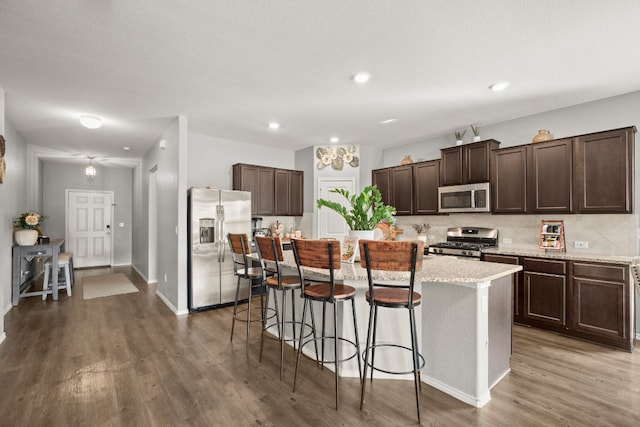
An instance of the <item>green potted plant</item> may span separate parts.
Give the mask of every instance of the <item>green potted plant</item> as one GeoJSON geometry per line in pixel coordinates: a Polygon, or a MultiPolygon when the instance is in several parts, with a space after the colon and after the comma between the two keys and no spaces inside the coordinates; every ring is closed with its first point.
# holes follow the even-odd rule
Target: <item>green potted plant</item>
{"type": "MultiPolygon", "coordinates": [[[[349,202],[350,208],[346,207],[338,202],[324,199],[318,199],[317,204],[318,208],[326,207],[336,212],[344,218],[350,230],[349,235],[351,239],[374,239],[374,230],[377,224],[384,220],[395,225],[395,218],[396,210],[393,206],[387,205],[383,202],[381,194],[377,186],[373,185],[365,187],[359,194],[351,194],[348,190],[337,188],[329,191],[343,196],[349,202]]],[[[355,241],[356,252],[355,256],[358,257],[358,245],[355,241]]]]}
{"type": "Polygon", "coordinates": [[[39,228],[43,223],[47,217],[34,211],[28,211],[21,214],[17,217],[13,219],[14,234],[14,238],[17,244],[21,246],[27,246],[34,245],[37,241],[40,232],[39,228]]]}
{"type": "Polygon", "coordinates": [[[481,137],[480,136],[480,131],[479,124],[474,124],[476,125],[470,125],[470,127],[473,133],[474,137],[473,136],[473,141],[476,142],[480,141],[481,137]]]}
{"type": "Polygon", "coordinates": [[[462,145],[464,136],[466,132],[466,129],[462,131],[456,131],[454,132],[456,140],[456,145],[462,145]]]}

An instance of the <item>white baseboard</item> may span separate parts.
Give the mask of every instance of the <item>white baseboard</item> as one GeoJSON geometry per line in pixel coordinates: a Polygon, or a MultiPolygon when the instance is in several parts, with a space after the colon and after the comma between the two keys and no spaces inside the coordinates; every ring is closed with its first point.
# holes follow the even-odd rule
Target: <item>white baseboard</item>
{"type": "Polygon", "coordinates": [[[149,283],[147,278],[145,274],[144,274],[133,264],[131,264],[131,266],[134,270],[135,271],[143,278],[145,282],[149,283]]]}
{"type": "Polygon", "coordinates": [[[0,345],[6,338],[6,333],[3,331],[0,335],[0,345]]]}
{"type": "Polygon", "coordinates": [[[156,290],[156,295],[160,297],[160,298],[170,309],[176,316],[189,314],[188,310],[179,310],[163,295],[160,291],[156,290]]]}
{"type": "Polygon", "coordinates": [[[6,306],[5,306],[3,315],[4,315],[8,314],[10,310],[11,310],[13,306],[12,303],[10,303],[6,306]]]}

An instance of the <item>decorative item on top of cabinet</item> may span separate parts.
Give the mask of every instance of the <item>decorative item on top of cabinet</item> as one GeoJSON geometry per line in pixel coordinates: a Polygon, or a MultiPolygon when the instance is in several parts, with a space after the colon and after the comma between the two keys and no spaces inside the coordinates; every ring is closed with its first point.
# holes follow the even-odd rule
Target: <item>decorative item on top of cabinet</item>
{"type": "Polygon", "coordinates": [[[402,158],[401,165],[405,165],[412,164],[413,162],[413,160],[410,155],[406,155],[403,159],[402,158]]]}
{"type": "Polygon", "coordinates": [[[565,242],[564,220],[542,220],[540,230],[540,240],[539,247],[540,249],[549,250],[566,251],[565,242]]]}
{"type": "Polygon", "coordinates": [[[553,137],[550,133],[549,130],[541,129],[540,129],[536,135],[532,138],[532,142],[535,143],[547,141],[548,141],[554,138],[553,137]]]}
{"type": "Polygon", "coordinates": [[[458,146],[463,144],[463,139],[466,132],[466,128],[464,131],[455,131],[454,133],[456,141],[456,145],[458,146]]]}
{"type": "Polygon", "coordinates": [[[470,125],[470,127],[473,133],[473,142],[478,142],[481,140],[480,133],[480,129],[479,124],[474,124],[476,125],[470,125]]]}

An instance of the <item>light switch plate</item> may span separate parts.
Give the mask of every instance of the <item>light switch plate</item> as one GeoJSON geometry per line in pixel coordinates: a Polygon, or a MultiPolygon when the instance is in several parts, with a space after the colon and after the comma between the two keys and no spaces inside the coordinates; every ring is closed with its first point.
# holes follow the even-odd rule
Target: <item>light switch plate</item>
{"type": "Polygon", "coordinates": [[[574,246],[576,248],[580,248],[584,249],[588,248],[588,241],[575,241],[574,246]]]}
{"type": "Polygon", "coordinates": [[[503,238],[502,241],[505,244],[512,244],[512,239],[510,238],[503,238]]]}

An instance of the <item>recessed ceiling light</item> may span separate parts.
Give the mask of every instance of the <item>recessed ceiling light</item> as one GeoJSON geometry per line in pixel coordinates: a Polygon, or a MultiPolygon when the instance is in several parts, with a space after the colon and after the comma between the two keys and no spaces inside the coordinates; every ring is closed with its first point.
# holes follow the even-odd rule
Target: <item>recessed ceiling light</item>
{"type": "Polygon", "coordinates": [[[91,129],[96,129],[101,127],[102,125],[102,121],[100,117],[93,115],[81,115],[80,118],[80,123],[85,127],[91,129]]]}
{"type": "Polygon", "coordinates": [[[124,146],[123,149],[125,151],[130,151],[130,147],[126,146],[124,146]]]}
{"type": "Polygon", "coordinates": [[[371,74],[367,72],[358,72],[352,76],[353,81],[359,84],[363,84],[367,83],[370,79],[371,78],[371,74]]]}
{"type": "Polygon", "coordinates": [[[276,130],[280,128],[280,124],[277,122],[270,122],[268,125],[269,128],[273,130],[276,130]]]}
{"type": "Polygon", "coordinates": [[[489,88],[490,89],[493,91],[501,91],[507,88],[510,84],[510,83],[506,81],[501,81],[503,82],[498,82],[490,85],[489,88]]]}
{"type": "Polygon", "coordinates": [[[397,119],[393,118],[389,119],[379,122],[381,123],[379,124],[387,124],[392,123],[397,121],[397,119]]]}
{"type": "Polygon", "coordinates": [[[336,143],[340,141],[340,139],[339,138],[334,136],[335,137],[332,137],[328,140],[332,143],[336,143]]]}

